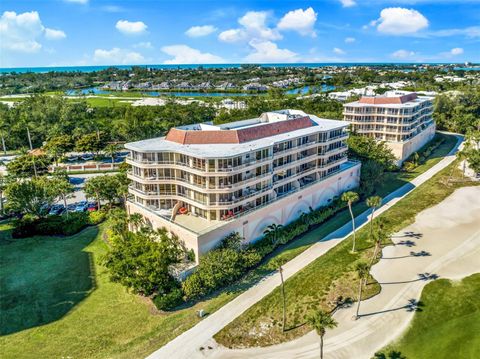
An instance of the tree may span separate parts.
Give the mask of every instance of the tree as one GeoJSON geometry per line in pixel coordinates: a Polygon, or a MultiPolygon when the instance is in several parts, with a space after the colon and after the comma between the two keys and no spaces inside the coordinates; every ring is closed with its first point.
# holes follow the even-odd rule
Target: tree
{"type": "MultiPolygon", "coordinates": [[[[275,246],[278,245],[278,239],[280,230],[283,226],[280,224],[271,223],[264,231],[264,235],[268,238],[270,238],[271,243],[275,246]]],[[[282,310],[282,330],[285,331],[286,323],[286,299],[284,282],[282,265],[280,264],[278,267],[279,272],[281,281],[281,285],[282,301],[283,305],[282,310]]]]}
{"type": "Polygon", "coordinates": [[[385,226],[383,221],[379,221],[378,227],[375,233],[374,234],[374,239],[375,245],[374,252],[370,261],[369,265],[370,269],[371,267],[377,256],[377,255],[381,248],[383,242],[386,241],[389,236],[389,234],[385,232],[385,226]]]}
{"type": "Polygon", "coordinates": [[[382,198],[379,196],[372,196],[368,198],[367,197],[366,203],[368,207],[372,209],[372,212],[370,218],[370,237],[372,237],[373,231],[373,222],[374,214],[375,210],[381,206],[382,202],[382,198]]]}
{"type": "Polygon", "coordinates": [[[47,172],[50,164],[50,160],[44,155],[33,155],[28,153],[19,156],[12,161],[7,164],[7,170],[9,174],[15,177],[20,178],[37,176],[47,172]]]}
{"type": "MultiPolygon", "coordinates": [[[[52,189],[57,195],[59,197],[63,200],[65,208],[67,208],[67,197],[74,192],[74,187],[68,180],[68,179],[60,177],[55,177],[50,180],[50,184],[52,187],[52,189]]],[[[66,214],[68,218],[69,214],[68,210],[67,209],[66,214]]]]}
{"type": "Polygon", "coordinates": [[[171,235],[164,229],[132,233],[134,232],[128,232],[125,237],[119,236],[113,238],[111,249],[103,258],[103,262],[110,272],[110,279],[115,282],[118,282],[130,289],[135,293],[144,295],[161,294],[165,294],[178,287],[180,283],[170,274],[170,266],[181,261],[183,250],[178,239],[175,235],[171,235]]]}
{"type": "Polygon", "coordinates": [[[352,204],[357,201],[359,200],[359,195],[355,192],[351,191],[347,191],[342,194],[341,199],[348,204],[349,211],[352,219],[353,237],[352,253],[355,253],[356,231],[355,224],[355,220],[352,209],[352,204]]]}
{"type": "Polygon", "coordinates": [[[86,181],[84,189],[86,196],[92,198],[96,198],[96,200],[98,204],[98,208],[100,211],[101,205],[101,195],[104,185],[103,178],[106,176],[94,176],[96,177],[92,177],[86,181]]]}
{"type": "Polygon", "coordinates": [[[4,207],[3,204],[3,194],[6,188],[7,184],[7,180],[3,174],[1,172],[0,175],[0,215],[3,214],[4,207]]]}
{"type": "Polygon", "coordinates": [[[369,195],[375,192],[375,188],[376,189],[382,186],[385,180],[385,169],[383,165],[376,161],[367,159],[367,160],[362,161],[361,171],[360,178],[360,191],[365,195],[369,195]]]}
{"type": "Polygon", "coordinates": [[[103,147],[103,143],[98,133],[91,133],[81,136],[76,142],[75,149],[80,152],[88,152],[95,153],[97,156],[99,152],[103,147]]]}
{"type": "Polygon", "coordinates": [[[58,164],[58,159],[63,156],[69,151],[73,149],[73,143],[72,139],[70,135],[61,135],[52,138],[48,140],[43,147],[43,148],[48,154],[54,158],[56,166],[58,164]]]}
{"type": "Polygon", "coordinates": [[[52,205],[57,195],[51,181],[45,177],[39,177],[30,179],[20,180],[10,182],[6,187],[5,194],[8,199],[7,208],[12,211],[17,213],[30,214],[39,217],[44,216],[44,207],[52,205]]]}
{"type": "Polygon", "coordinates": [[[358,300],[356,312],[355,319],[359,319],[359,310],[361,301],[362,291],[369,273],[369,266],[367,263],[363,262],[359,262],[356,266],[356,270],[359,278],[359,285],[358,300]]]}
{"type": "Polygon", "coordinates": [[[112,166],[113,166],[115,157],[119,149],[120,148],[118,144],[114,143],[107,144],[104,149],[105,154],[109,156],[111,159],[112,166]]]}
{"type": "Polygon", "coordinates": [[[331,329],[335,328],[338,324],[327,311],[319,310],[314,312],[307,317],[307,323],[316,331],[319,336],[320,340],[320,359],[323,359],[323,346],[324,338],[327,329],[331,329]]]}
{"type": "Polygon", "coordinates": [[[137,213],[134,213],[129,216],[128,221],[132,227],[133,230],[136,231],[144,224],[144,218],[141,214],[137,213]]]}

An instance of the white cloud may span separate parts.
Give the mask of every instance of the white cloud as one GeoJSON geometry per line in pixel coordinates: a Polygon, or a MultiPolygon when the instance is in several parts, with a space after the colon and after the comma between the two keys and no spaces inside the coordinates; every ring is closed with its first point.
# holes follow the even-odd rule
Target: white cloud
{"type": "Polygon", "coordinates": [[[245,56],[245,61],[249,62],[258,63],[266,63],[289,62],[294,62],[299,61],[298,54],[287,49],[282,49],[278,48],[277,44],[270,41],[254,40],[249,41],[249,45],[255,50],[246,57],[245,56]]]}
{"type": "Polygon", "coordinates": [[[6,52],[10,51],[15,52],[34,53],[39,51],[42,47],[40,41],[44,38],[51,40],[67,37],[64,32],[60,30],[56,30],[45,28],[41,20],[38,12],[34,11],[17,14],[16,12],[10,11],[5,11],[0,18],[0,48],[6,52]]]}
{"type": "Polygon", "coordinates": [[[283,30],[291,30],[295,31],[304,36],[309,35],[315,38],[316,34],[314,28],[315,23],[317,19],[317,13],[310,6],[307,10],[299,9],[290,11],[284,15],[277,25],[278,29],[283,30]]]}
{"type": "Polygon", "coordinates": [[[45,37],[49,40],[58,40],[66,38],[66,36],[65,32],[61,30],[58,30],[47,28],[45,30],[45,37]]]}
{"type": "Polygon", "coordinates": [[[450,54],[454,56],[460,55],[464,53],[464,52],[463,48],[460,48],[456,47],[458,48],[453,48],[450,50],[450,54]]]}
{"type": "Polygon", "coordinates": [[[231,29],[221,32],[218,37],[220,41],[229,42],[250,41],[251,39],[270,40],[277,40],[282,38],[281,34],[276,30],[267,26],[267,20],[269,13],[265,11],[249,11],[237,21],[243,27],[239,28],[231,29]]]}
{"type": "Polygon", "coordinates": [[[343,55],[347,53],[343,50],[339,48],[335,47],[333,50],[334,53],[338,55],[343,55]]]}
{"type": "Polygon", "coordinates": [[[343,7],[352,7],[356,5],[356,1],[354,0],[339,0],[341,3],[343,7]]]}
{"type": "Polygon", "coordinates": [[[415,52],[402,49],[396,51],[391,54],[391,57],[397,59],[403,59],[410,58],[414,56],[415,56],[415,52]]]}
{"type": "Polygon", "coordinates": [[[136,35],[140,34],[145,33],[147,29],[147,25],[143,22],[141,21],[137,21],[133,22],[126,20],[119,20],[116,24],[116,26],[117,30],[125,34],[130,35],[136,35]]]}
{"type": "Polygon", "coordinates": [[[145,58],[140,53],[118,48],[112,48],[111,50],[99,49],[95,49],[93,59],[96,63],[110,65],[124,64],[124,65],[145,63],[145,58]]]}
{"type": "Polygon", "coordinates": [[[166,64],[194,64],[223,63],[226,61],[224,59],[218,56],[208,53],[203,53],[196,49],[190,47],[186,45],[173,45],[160,48],[165,54],[174,57],[163,62],[166,64]]]}
{"type": "Polygon", "coordinates": [[[344,39],[345,43],[353,43],[357,40],[353,37],[348,37],[344,39]]]}
{"type": "Polygon", "coordinates": [[[414,34],[423,29],[427,28],[429,24],[428,19],[416,10],[397,7],[383,9],[380,14],[380,18],[371,22],[370,26],[377,26],[378,31],[385,34],[398,35],[409,35],[414,34]]]}
{"type": "Polygon", "coordinates": [[[211,25],[205,25],[201,26],[194,26],[188,29],[185,33],[187,36],[192,37],[199,37],[206,36],[216,31],[218,29],[217,28],[211,25]]]}
{"type": "Polygon", "coordinates": [[[90,1],[88,0],[64,0],[65,2],[74,3],[82,4],[86,4],[90,1]]]}
{"type": "Polygon", "coordinates": [[[226,30],[220,33],[218,37],[221,41],[230,43],[237,42],[241,41],[246,39],[247,35],[245,31],[241,29],[229,29],[231,30],[226,30]]]}
{"type": "Polygon", "coordinates": [[[140,42],[138,43],[133,45],[134,48],[151,49],[153,49],[154,48],[151,42],[140,42]]]}
{"type": "Polygon", "coordinates": [[[438,37],[460,36],[465,36],[468,38],[476,38],[480,37],[480,26],[471,26],[473,27],[469,27],[461,29],[447,29],[430,32],[429,31],[428,35],[438,37]]]}

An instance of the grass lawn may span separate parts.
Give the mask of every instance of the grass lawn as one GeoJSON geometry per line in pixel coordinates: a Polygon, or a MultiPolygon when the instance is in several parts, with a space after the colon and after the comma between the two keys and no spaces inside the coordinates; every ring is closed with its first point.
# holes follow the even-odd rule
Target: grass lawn
{"type": "MultiPolygon", "coordinates": [[[[343,211],[327,222],[278,250],[236,284],[192,306],[169,313],[160,313],[146,300],[128,293],[118,284],[109,282],[107,270],[99,264],[100,257],[108,249],[103,239],[104,227],[91,227],[74,236],[62,238],[38,237],[16,240],[9,239],[9,226],[7,222],[0,223],[0,264],[2,269],[0,281],[1,287],[0,297],[2,313],[2,335],[0,339],[2,358],[57,358],[69,356],[73,358],[134,358],[146,356],[197,323],[196,310],[203,309],[208,313],[215,311],[263,277],[277,268],[278,261],[286,262],[332,231],[349,221],[348,211],[343,211]]],[[[384,195],[404,184],[406,180],[421,173],[435,164],[449,151],[455,142],[454,136],[447,136],[447,141],[433,153],[428,162],[411,174],[398,173],[393,175],[384,188],[379,189],[379,194],[384,195]]],[[[368,287],[368,295],[373,295],[378,289],[375,283],[368,287]]],[[[354,212],[359,213],[365,210],[365,204],[357,204],[354,212]]],[[[344,275],[338,284],[350,278],[344,275]]],[[[301,321],[301,314],[297,314],[297,321],[301,321]]],[[[304,329],[300,329],[291,333],[299,333],[304,329]]],[[[303,309],[299,308],[296,313],[301,313],[303,309]]],[[[329,273],[334,278],[336,273],[329,273]]]]}
{"type": "Polygon", "coordinates": [[[421,301],[424,305],[421,312],[416,312],[413,320],[408,330],[399,340],[376,354],[376,358],[425,358],[448,359],[452,358],[463,359],[471,359],[480,358],[480,305],[478,299],[480,291],[480,274],[475,274],[457,282],[444,279],[437,280],[426,285],[422,292],[421,301]]]}
{"type": "MultiPolygon", "coordinates": [[[[350,237],[333,248],[287,281],[285,286],[287,295],[287,328],[292,328],[283,334],[280,323],[282,314],[281,295],[278,287],[271,293],[257,303],[217,334],[215,338],[218,342],[228,347],[265,346],[290,340],[304,334],[311,329],[305,324],[305,318],[310,310],[321,307],[326,310],[332,309],[334,300],[339,296],[356,298],[358,280],[355,270],[356,263],[362,260],[367,260],[371,257],[373,250],[373,243],[368,237],[369,229],[367,225],[357,232],[357,243],[358,251],[355,255],[350,253],[352,237],[350,237]]],[[[447,186],[446,182],[457,163],[455,162],[418,188],[380,216],[385,220],[385,226],[388,231],[395,232],[414,222],[416,214],[440,202],[449,195],[457,188],[467,185],[472,185],[472,182],[456,182],[447,186]]],[[[380,288],[375,280],[370,280],[366,288],[364,299],[376,294],[380,288]]],[[[455,179],[460,179],[461,173],[457,168],[454,172],[455,179]]]]}

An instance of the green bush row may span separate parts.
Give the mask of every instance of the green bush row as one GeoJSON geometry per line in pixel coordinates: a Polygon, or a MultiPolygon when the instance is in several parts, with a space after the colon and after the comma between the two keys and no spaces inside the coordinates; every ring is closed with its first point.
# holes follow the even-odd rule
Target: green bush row
{"type": "Polygon", "coordinates": [[[106,213],[102,211],[95,211],[93,212],[69,213],[69,215],[55,215],[41,218],[37,218],[27,215],[21,219],[16,221],[12,234],[12,238],[24,238],[36,235],[62,235],[69,236],[77,233],[89,225],[95,225],[100,223],[105,220],[106,213]]]}
{"type": "MultiPolygon", "coordinates": [[[[346,207],[345,203],[336,198],[329,206],[316,210],[310,209],[309,213],[303,213],[300,218],[278,229],[273,241],[271,236],[266,236],[252,244],[245,246],[240,245],[242,239],[238,233],[233,233],[226,237],[220,246],[203,256],[196,271],[182,283],[182,289],[185,300],[196,300],[236,281],[250,269],[258,265],[267,255],[271,253],[280,245],[288,243],[317,225],[321,224],[346,207]]],[[[159,304],[166,308],[165,302],[169,299],[165,295],[160,299],[153,300],[160,310],[159,304]]],[[[168,305],[178,304],[178,292],[174,301],[168,305]]]]}

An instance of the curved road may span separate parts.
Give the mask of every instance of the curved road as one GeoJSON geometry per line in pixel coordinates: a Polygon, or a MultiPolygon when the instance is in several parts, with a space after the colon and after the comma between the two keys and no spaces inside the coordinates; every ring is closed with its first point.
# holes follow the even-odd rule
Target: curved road
{"type": "MultiPolygon", "coordinates": [[[[148,359],[176,358],[181,359],[202,358],[210,354],[199,350],[200,346],[206,348],[214,342],[211,337],[241,314],[276,288],[281,281],[277,272],[266,277],[258,283],[207,317],[190,329],[186,331],[149,356],[148,359]]],[[[315,244],[284,265],[284,280],[289,278],[349,236],[353,230],[350,222],[328,235],[321,241],[315,244]]],[[[457,134],[457,143],[447,156],[434,166],[422,174],[384,198],[382,207],[375,211],[375,218],[381,214],[407,195],[414,189],[428,180],[455,160],[455,154],[464,137],[457,134]]],[[[355,218],[358,229],[369,221],[370,209],[355,218]]]]}

